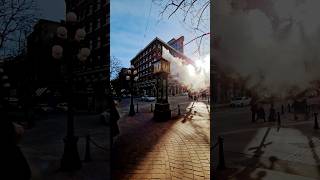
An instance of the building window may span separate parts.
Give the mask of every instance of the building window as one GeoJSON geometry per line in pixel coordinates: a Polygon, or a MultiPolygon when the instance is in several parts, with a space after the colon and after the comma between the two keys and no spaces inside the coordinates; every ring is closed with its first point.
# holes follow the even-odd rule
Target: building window
{"type": "Polygon", "coordinates": [[[100,26],[101,28],[101,19],[99,17],[98,19],[97,22],[98,20],[97,26],[97,30],[100,26]]]}
{"type": "Polygon", "coordinates": [[[96,49],[97,45],[97,41],[93,41],[93,45],[92,49],[96,49]]]}
{"type": "Polygon", "coordinates": [[[96,3],[96,11],[98,11],[101,7],[101,0],[97,0],[96,3]]]}
{"type": "Polygon", "coordinates": [[[92,4],[90,5],[89,5],[88,9],[89,7],[88,15],[91,15],[92,13],[92,6],[93,8],[92,4]]]}
{"type": "Polygon", "coordinates": [[[101,46],[101,39],[102,38],[98,37],[97,47],[100,48],[101,46]]]}
{"type": "Polygon", "coordinates": [[[89,46],[91,50],[93,46],[93,41],[91,40],[90,39],[89,46]]]}
{"type": "Polygon", "coordinates": [[[90,22],[89,25],[89,33],[92,32],[92,28],[93,30],[92,26],[92,22],[90,22]]]}

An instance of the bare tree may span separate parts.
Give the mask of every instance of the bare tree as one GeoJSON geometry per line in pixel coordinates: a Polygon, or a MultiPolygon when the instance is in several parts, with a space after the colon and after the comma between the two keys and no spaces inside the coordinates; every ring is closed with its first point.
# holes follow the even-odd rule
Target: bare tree
{"type": "Polygon", "coordinates": [[[118,75],[121,70],[122,66],[121,62],[117,57],[113,56],[111,57],[110,66],[110,71],[111,79],[116,79],[118,75]]]}
{"type": "Polygon", "coordinates": [[[160,13],[161,18],[166,17],[169,19],[176,15],[179,17],[183,24],[193,31],[196,36],[184,45],[187,45],[194,42],[197,43],[197,48],[196,52],[200,52],[201,46],[203,42],[204,38],[209,37],[210,33],[208,30],[210,26],[210,17],[209,13],[210,5],[210,0],[153,0],[153,3],[157,4],[158,6],[162,7],[162,11],[160,13]]]}
{"type": "Polygon", "coordinates": [[[0,0],[0,50],[4,51],[5,47],[9,45],[12,49],[12,46],[19,46],[15,49],[19,49],[21,47],[21,43],[26,37],[27,33],[31,31],[32,27],[37,19],[36,15],[37,9],[35,0],[0,0]]]}

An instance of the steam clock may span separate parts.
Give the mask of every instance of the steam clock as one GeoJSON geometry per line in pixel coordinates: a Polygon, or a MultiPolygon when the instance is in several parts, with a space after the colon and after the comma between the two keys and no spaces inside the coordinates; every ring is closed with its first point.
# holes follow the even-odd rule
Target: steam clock
{"type": "Polygon", "coordinates": [[[168,120],[171,118],[171,114],[170,105],[168,102],[168,76],[170,72],[170,63],[166,60],[162,58],[160,60],[155,63],[154,62],[153,72],[156,76],[156,101],[154,113],[154,119],[159,120],[168,120]]]}

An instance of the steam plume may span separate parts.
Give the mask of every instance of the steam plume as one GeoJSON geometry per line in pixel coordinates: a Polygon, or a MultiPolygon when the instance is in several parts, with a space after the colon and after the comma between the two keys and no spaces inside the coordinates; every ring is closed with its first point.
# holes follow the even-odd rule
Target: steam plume
{"type": "Polygon", "coordinates": [[[275,94],[285,96],[290,94],[290,91],[300,92],[312,86],[312,82],[320,80],[320,21],[316,20],[320,15],[320,11],[316,8],[320,7],[320,1],[314,0],[264,0],[260,3],[256,3],[252,0],[243,0],[239,1],[233,0],[218,0],[215,5],[214,16],[213,20],[214,24],[214,34],[221,39],[219,49],[215,49],[214,55],[217,63],[224,71],[228,71],[233,76],[240,76],[247,79],[246,86],[250,89],[255,89],[260,95],[271,94],[275,94]],[[242,2],[238,5],[236,2],[242,2]]]}
{"type": "Polygon", "coordinates": [[[196,60],[194,64],[188,64],[182,59],[172,56],[168,49],[167,50],[164,46],[162,49],[162,57],[170,62],[170,71],[172,78],[173,78],[183,85],[187,87],[188,87],[189,90],[194,92],[202,90],[206,90],[209,86],[210,79],[209,75],[210,65],[210,55],[208,54],[202,59],[200,59],[196,60]]]}

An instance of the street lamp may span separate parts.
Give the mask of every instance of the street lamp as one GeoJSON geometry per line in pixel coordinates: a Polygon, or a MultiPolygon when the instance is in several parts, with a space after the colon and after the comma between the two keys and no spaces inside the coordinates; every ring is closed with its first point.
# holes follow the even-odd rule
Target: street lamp
{"type": "Polygon", "coordinates": [[[129,116],[134,116],[135,114],[133,100],[133,86],[134,82],[137,82],[138,80],[137,71],[134,67],[133,64],[130,69],[129,67],[126,73],[126,80],[130,81],[130,84],[131,88],[130,86],[131,100],[130,107],[129,116]]]}
{"type": "Polygon", "coordinates": [[[157,87],[156,92],[156,101],[154,113],[154,118],[156,119],[163,120],[167,120],[171,118],[171,114],[170,105],[168,102],[168,76],[170,72],[170,65],[169,61],[166,60],[161,58],[158,62],[154,63],[154,67],[153,72],[156,76],[156,83],[157,87]]]}
{"type": "Polygon", "coordinates": [[[84,40],[86,33],[83,28],[81,28],[77,20],[76,13],[70,12],[66,16],[66,22],[63,22],[61,26],[57,28],[56,36],[54,40],[54,44],[52,47],[52,57],[57,60],[61,60],[63,66],[65,71],[61,72],[65,75],[67,82],[66,86],[65,86],[67,94],[66,94],[68,105],[68,109],[67,130],[67,134],[64,140],[64,152],[63,156],[61,160],[61,170],[65,171],[69,171],[76,170],[81,168],[81,162],[78,151],[77,146],[78,137],[74,136],[74,118],[73,95],[73,72],[74,62],[78,60],[82,62],[86,60],[90,54],[90,49],[88,49],[84,40]]]}

